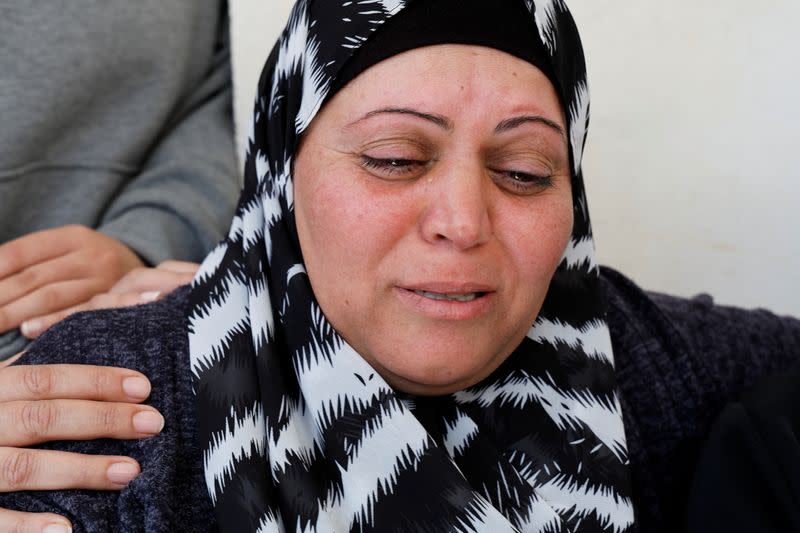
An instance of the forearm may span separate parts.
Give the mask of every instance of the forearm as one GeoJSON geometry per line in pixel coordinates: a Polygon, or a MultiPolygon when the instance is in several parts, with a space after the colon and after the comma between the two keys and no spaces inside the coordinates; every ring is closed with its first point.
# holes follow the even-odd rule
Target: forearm
{"type": "Polygon", "coordinates": [[[232,218],[241,182],[235,151],[233,127],[230,54],[227,23],[225,19],[220,22],[219,44],[205,76],[185,98],[179,109],[175,110],[170,124],[166,125],[160,138],[153,140],[153,147],[140,172],[129,181],[105,212],[98,229],[126,244],[151,266],[168,259],[199,262],[223,236],[232,218]]]}

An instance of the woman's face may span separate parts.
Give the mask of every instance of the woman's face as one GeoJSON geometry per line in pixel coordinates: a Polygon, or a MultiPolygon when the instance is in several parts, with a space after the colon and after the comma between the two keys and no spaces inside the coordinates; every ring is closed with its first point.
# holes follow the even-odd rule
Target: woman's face
{"type": "Polygon", "coordinates": [[[462,45],[441,45],[412,50],[370,67],[337,94],[319,113],[306,133],[294,166],[295,215],[301,247],[312,288],[326,317],[351,346],[363,356],[392,387],[415,394],[446,394],[478,383],[499,366],[520,343],[535,320],[569,238],[573,222],[569,162],[565,122],[556,92],[547,78],[531,64],[494,49],[462,45]]]}

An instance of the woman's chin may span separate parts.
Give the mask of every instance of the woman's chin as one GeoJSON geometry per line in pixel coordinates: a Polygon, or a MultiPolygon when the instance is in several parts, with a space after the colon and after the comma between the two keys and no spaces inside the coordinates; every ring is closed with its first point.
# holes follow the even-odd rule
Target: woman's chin
{"type": "Polygon", "coordinates": [[[455,359],[445,359],[440,359],[440,364],[431,366],[430,359],[420,362],[416,365],[412,365],[413,361],[403,361],[403,364],[387,368],[373,364],[378,372],[390,386],[397,390],[410,394],[422,396],[437,396],[449,394],[465,389],[478,383],[491,374],[502,362],[494,359],[476,361],[470,365],[465,365],[463,358],[455,359]]]}

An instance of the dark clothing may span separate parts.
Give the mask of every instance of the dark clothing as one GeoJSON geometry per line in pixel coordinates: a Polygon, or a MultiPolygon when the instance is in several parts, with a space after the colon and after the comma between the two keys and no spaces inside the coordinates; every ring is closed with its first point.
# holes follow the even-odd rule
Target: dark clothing
{"type": "Polygon", "coordinates": [[[143,473],[121,493],[85,491],[39,492],[0,494],[0,507],[36,512],[51,510],[72,520],[74,532],[139,532],[143,533],[213,531],[214,520],[203,480],[202,461],[196,437],[195,401],[192,393],[184,310],[188,288],[183,288],[154,305],[74,315],[49,330],[33,343],[20,362],[26,364],[55,363],[79,363],[126,367],[140,371],[150,378],[153,389],[148,403],[158,409],[165,417],[165,429],[159,436],[150,439],[126,441],[98,440],[85,442],[53,443],[41,447],[93,454],[126,455],[140,461],[143,473]]]}
{"type": "MultiPolygon", "coordinates": [[[[616,271],[604,268],[601,275],[609,298],[608,321],[612,337],[633,478],[634,500],[639,530],[646,533],[680,531],[691,478],[703,442],[711,424],[724,405],[739,398],[760,377],[782,372],[797,362],[800,352],[800,320],[778,317],[765,310],[750,311],[714,305],[708,296],[689,300],[645,292],[616,271]]],[[[144,473],[120,493],[75,491],[0,494],[0,507],[31,511],[51,511],[67,515],[75,524],[75,532],[144,531],[149,533],[216,530],[202,471],[202,460],[196,436],[195,402],[191,388],[186,329],[187,288],[182,288],[163,300],[146,306],[76,315],[54,327],[33,344],[21,362],[29,364],[64,362],[122,366],[140,370],[154,383],[150,403],[165,415],[166,425],[162,434],[152,439],[136,441],[98,441],[83,443],[57,443],[51,447],[79,452],[130,455],[141,462],[144,473]]]]}
{"type": "Polygon", "coordinates": [[[770,377],[758,386],[742,400],[727,406],[712,427],[710,436],[699,461],[690,493],[687,516],[687,533],[722,533],[743,532],[778,533],[800,532],[800,366],[796,366],[792,372],[770,377]]]}
{"type": "Polygon", "coordinates": [[[642,532],[673,532],[681,530],[690,481],[702,443],[712,422],[726,404],[736,400],[761,377],[781,373],[800,360],[800,321],[792,318],[780,318],[765,310],[752,311],[714,305],[710,297],[702,296],[689,300],[644,292],[622,275],[610,269],[602,269],[610,300],[608,321],[617,362],[618,383],[621,389],[626,431],[634,481],[634,499],[638,523],[642,532]]]}

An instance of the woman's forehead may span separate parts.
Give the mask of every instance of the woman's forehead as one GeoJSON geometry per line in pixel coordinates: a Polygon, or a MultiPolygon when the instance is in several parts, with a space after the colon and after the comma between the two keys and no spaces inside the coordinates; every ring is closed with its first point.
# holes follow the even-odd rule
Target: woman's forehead
{"type": "Polygon", "coordinates": [[[563,125],[563,113],[556,90],[545,74],[532,64],[502,51],[482,46],[454,44],[444,44],[423,47],[404,52],[380,62],[367,69],[348,84],[326,104],[343,120],[354,120],[354,115],[362,116],[383,108],[400,107],[447,115],[458,115],[464,105],[472,105],[502,115],[524,112],[535,113],[563,125]]]}

